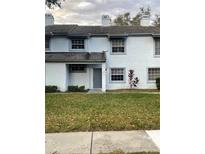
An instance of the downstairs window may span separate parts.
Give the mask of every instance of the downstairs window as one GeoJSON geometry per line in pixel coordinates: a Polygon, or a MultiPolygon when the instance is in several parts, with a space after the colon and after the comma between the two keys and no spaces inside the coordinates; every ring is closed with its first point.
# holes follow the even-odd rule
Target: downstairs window
{"type": "Polygon", "coordinates": [[[156,78],[160,77],[160,68],[148,68],[148,80],[151,81],[155,81],[156,79],[156,78]]]}
{"type": "Polygon", "coordinates": [[[110,79],[111,77],[111,81],[124,81],[125,79],[125,69],[123,68],[111,68],[111,75],[110,79]]]}

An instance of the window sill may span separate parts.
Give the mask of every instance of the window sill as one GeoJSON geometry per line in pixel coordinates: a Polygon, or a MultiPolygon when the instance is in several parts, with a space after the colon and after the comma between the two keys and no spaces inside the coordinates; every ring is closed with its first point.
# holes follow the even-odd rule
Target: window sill
{"type": "Polygon", "coordinates": [[[156,81],[154,80],[149,80],[146,82],[151,84],[152,83],[156,83],[156,81]]]}
{"type": "Polygon", "coordinates": [[[69,51],[84,52],[86,52],[86,49],[69,49],[69,51]]]}
{"type": "Polygon", "coordinates": [[[117,83],[115,84],[120,83],[126,83],[126,81],[110,81],[110,83],[117,83]]]}
{"type": "Polygon", "coordinates": [[[160,55],[154,55],[154,58],[160,58],[160,55]]]}
{"type": "Polygon", "coordinates": [[[126,55],[126,53],[115,53],[111,52],[111,55],[126,55]]]}

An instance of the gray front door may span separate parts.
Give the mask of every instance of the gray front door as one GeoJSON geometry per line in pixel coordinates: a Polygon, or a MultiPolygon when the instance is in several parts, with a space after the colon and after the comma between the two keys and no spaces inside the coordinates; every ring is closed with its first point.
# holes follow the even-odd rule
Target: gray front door
{"type": "Polygon", "coordinates": [[[94,68],[93,71],[93,88],[102,88],[102,69],[100,68],[94,68]]]}

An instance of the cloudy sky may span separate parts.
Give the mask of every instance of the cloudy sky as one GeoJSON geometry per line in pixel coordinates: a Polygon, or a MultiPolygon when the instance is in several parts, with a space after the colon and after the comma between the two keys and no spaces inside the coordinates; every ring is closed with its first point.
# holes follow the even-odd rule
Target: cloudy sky
{"type": "Polygon", "coordinates": [[[159,15],[160,9],[160,0],[64,0],[66,1],[62,3],[62,8],[60,9],[58,8],[51,11],[54,16],[56,25],[57,24],[68,24],[89,25],[100,25],[101,23],[101,16],[104,14],[108,15],[113,19],[118,15],[126,12],[130,12],[132,16],[136,14],[140,7],[146,7],[150,6],[152,10],[153,14],[158,13],[159,15]]]}

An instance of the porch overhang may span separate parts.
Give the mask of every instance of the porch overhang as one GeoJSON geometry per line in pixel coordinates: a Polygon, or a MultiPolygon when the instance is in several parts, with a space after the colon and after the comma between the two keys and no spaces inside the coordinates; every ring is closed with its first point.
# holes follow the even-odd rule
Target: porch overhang
{"type": "Polygon", "coordinates": [[[74,63],[102,63],[106,62],[106,59],[105,52],[46,52],[45,55],[45,62],[57,62],[74,63]]]}
{"type": "Polygon", "coordinates": [[[127,34],[121,35],[115,35],[117,34],[114,35],[110,34],[112,35],[108,35],[108,37],[110,40],[115,39],[125,39],[129,36],[127,34]]]}
{"type": "Polygon", "coordinates": [[[153,38],[160,38],[160,34],[153,34],[153,36],[152,34],[153,38]]]}

